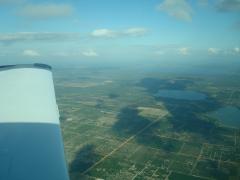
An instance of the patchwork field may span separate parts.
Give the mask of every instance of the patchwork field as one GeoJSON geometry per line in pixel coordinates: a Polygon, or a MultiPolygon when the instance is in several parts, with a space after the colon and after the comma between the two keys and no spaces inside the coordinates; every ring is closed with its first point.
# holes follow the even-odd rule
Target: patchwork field
{"type": "Polygon", "coordinates": [[[77,68],[71,69],[55,69],[54,76],[57,99],[61,116],[61,122],[66,154],[71,180],[88,179],[127,179],[131,180],[138,179],[177,179],[240,179],[240,127],[233,127],[223,123],[210,114],[225,106],[232,106],[240,110],[240,87],[239,78],[226,75],[217,77],[197,76],[190,76],[178,74],[154,73],[142,73],[136,69],[121,69],[103,68],[98,70],[90,68],[77,68]],[[199,100],[179,99],[155,96],[159,89],[185,91],[194,91],[204,94],[207,98],[199,100]]]}

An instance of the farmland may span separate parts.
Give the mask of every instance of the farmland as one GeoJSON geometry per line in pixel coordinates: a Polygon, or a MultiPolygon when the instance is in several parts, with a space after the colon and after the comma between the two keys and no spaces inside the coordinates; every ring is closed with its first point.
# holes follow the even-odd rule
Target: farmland
{"type": "Polygon", "coordinates": [[[131,68],[120,69],[112,68],[76,67],[72,69],[55,69],[54,76],[57,100],[59,107],[61,124],[70,176],[72,180],[83,179],[147,179],[151,180],[158,179],[238,179],[240,175],[240,132],[239,127],[226,125],[211,114],[221,108],[230,106],[240,110],[240,86],[237,74],[233,75],[218,76],[190,75],[178,73],[170,73],[152,72],[131,68]],[[191,91],[204,94],[206,98],[194,100],[181,98],[172,98],[156,95],[161,89],[187,92],[191,91]]]}

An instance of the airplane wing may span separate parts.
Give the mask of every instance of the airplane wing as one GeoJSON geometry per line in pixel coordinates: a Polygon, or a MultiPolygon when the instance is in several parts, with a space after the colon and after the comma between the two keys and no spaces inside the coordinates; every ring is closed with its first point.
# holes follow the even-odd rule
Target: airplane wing
{"type": "Polygon", "coordinates": [[[69,180],[64,153],[64,149],[63,144],[59,120],[59,113],[57,107],[53,82],[52,77],[51,67],[43,64],[31,64],[29,65],[18,65],[0,66],[0,180],[69,180]]]}

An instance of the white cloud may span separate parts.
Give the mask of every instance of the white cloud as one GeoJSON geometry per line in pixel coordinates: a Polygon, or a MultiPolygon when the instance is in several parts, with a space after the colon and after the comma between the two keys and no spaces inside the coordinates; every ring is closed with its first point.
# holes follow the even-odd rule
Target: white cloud
{"type": "Polygon", "coordinates": [[[117,32],[111,31],[113,30],[105,29],[97,29],[95,30],[90,34],[94,37],[101,37],[108,38],[112,38],[117,36],[117,32]]]}
{"type": "Polygon", "coordinates": [[[171,16],[176,18],[177,19],[185,21],[191,21],[192,19],[193,10],[192,9],[189,3],[185,0],[164,0],[162,3],[157,6],[157,8],[158,10],[166,13],[171,16]]]}
{"type": "Polygon", "coordinates": [[[216,55],[219,54],[220,50],[216,48],[209,48],[208,51],[209,55],[210,54],[216,55]]]}
{"type": "Polygon", "coordinates": [[[88,50],[83,52],[82,51],[82,55],[89,57],[95,57],[99,56],[98,53],[91,49],[88,50]]]}
{"type": "Polygon", "coordinates": [[[147,29],[146,28],[142,28],[138,27],[139,28],[131,28],[124,30],[118,30],[118,31],[107,29],[98,29],[94,30],[91,34],[92,37],[105,38],[114,38],[118,37],[133,36],[142,36],[146,34],[147,33],[147,29]]]}
{"type": "Polygon", "coordinates": [[[28,18],[39,19],[46,19],[50,18],[63,17],[70,16],[73,12],[73,8],[71,5],[65,4],[30,4],[32,5],[27,5],[20,9],[18,13],[20,15],[28,18]]]}
{"type": "Polygon", "coordinates": [[[184,55],[189,55],[189,48],[185,47],[181,48],[179,48],[178,51],[179,54],[184,55]]]}
{"type": "Polygon", "coordinates": [[[79,50],[75,50],[71,51],[71,50],[66,51],[65,49],[65,51],[57,52],[51,54],[52,56],[63,57],[63,58],[66,57],[83,57],[81,56],[90,57],[96,57],[100,55],[94,50],[92,49],[88,49],[84,51],[79,50]]]}
{"type": "Polygon", "coordinates": [[[126,30],[123,34],[133,36],[141,36],[146,34],[147,33],[147,29],[143,28],[130,28],[126,30]]]}
{"type": "Polygon", "coordinates": [[[5,43],[10,43],[26,41],[57,41],[74,40],[79,39],[80,37],[79,33],[62,33],[38,32],[18,32],[16,33],[0,33],[0,42],[5,43]]]}
{"type": "Polygon", "coordinates": [[[32,57],[39,57],[40,56],[39,52],[38,52],[35,50],[29,49],[25,49],[27,50],[24,50],[22,54],[25,56],[32,57]]]}
{"type": "Polygon", "coordinates": [[[236,47],[232,50],[234,50],[234,52],[238,54],[239,52],[240,54],[240,48],[238,47],[236,47]]]}
{"type": "Polygon", "coordinates": [[[228,48],[222,49],[214,48],[210,48],[208,49],[208,53],[212,55],[219,55],[217,54],[225,55],[229,56],[240,55],[240,48],[238,47],[234,47],[236,48],[228,48]]]}
{"type": "Polygon", "coordinates": [[[80,36],[80,33],[62,32],[61,33],[55,32],[26,32],[6,33],[0,33],[0,43],[9,44],[19,42],[30,42],[32,41],[37,42],[35,41],[42,42],[51,42],[51,41],[55,42],[72,41],[76,41],[81,39],[82,38],[89,38],[89,34],[91,37],[100,38],[111,38],[133,36],[142,36],[146,34],[147,30],[144,28],[130,28],[130,29],[115,31],[107,29],[97,29],[90,33],[88,33],[84,36],[80,36]]]}

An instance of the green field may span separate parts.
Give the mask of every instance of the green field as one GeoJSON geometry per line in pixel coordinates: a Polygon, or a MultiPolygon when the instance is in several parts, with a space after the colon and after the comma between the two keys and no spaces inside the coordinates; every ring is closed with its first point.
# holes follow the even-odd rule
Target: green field
{"type": "Polygon", "coordinates": [[[54,77],[57,99],[61,116],[61,122],[66,154],[71,180],[86,179],[117,179],[121,180],[146,179],[172,179],[176,180],[199,179],[240,179],[240,127],[230,127],[223,124],[217,119],[212,117],[212,113],[222,107],[233,106],[240,109],[240,76],[230,74],[226,75],[211,76],[194,74],[168,73],[143,71],[136,68],[106,68],[76,67],[72,69],[55,69],[54,77]],[[154,95],[159,89],[180,90],[189,90],[204,93],[208,98],[196,101],[179,99],[161,98],[154,95]]]}

